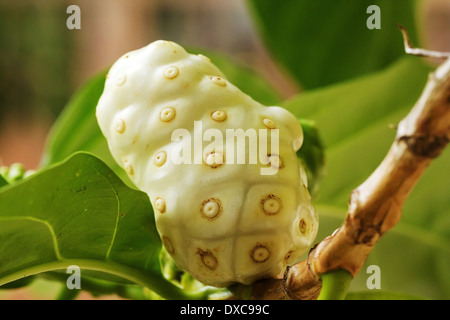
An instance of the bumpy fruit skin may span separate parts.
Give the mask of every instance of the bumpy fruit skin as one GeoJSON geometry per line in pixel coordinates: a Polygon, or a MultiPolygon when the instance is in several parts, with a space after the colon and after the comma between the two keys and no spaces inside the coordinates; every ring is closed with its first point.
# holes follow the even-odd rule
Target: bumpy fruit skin
{"type": "MultiPolygon", "coordinates": [[[[294,116],[281,107],[266,107],[255,101],[228,81],[219,69],[206,56],[189,54],[180,46],[172,42],[159,40],[141,49],[125,54],[113,65],[108,74],[104,90],[97,107],[97,119],[114,158],[123,167],[137,187],[148,194],[155,210],[156,225],[164,246],[180,268],[185,269],[196,279],[206,284],[221,287],[237,282],[249,284],[260,278],[278,276],[290,264],[299,259],[313,242],[318,228],[317,216],[311,205],[304,171],[296,155],[303,138],[301,127],[294,116]],[[200,163],[176,164],[171,160],[172,153],[179,152],[182,141],[171,141],[173,131],[180,128],[187,129],[194,137],[194,121],[201,121],[202,131],[213,128],[220,130],[225,140],[227,129],[279,130],[279,158],[271,158],[278,171],[272,175],[261,175],[261,168],[271,166],[272,162],[249,164],[226,163],[224,150],[203,151],[200,163]]],[[[249,152],[248,147],[245,151],[248,160],[249,152]]]]}

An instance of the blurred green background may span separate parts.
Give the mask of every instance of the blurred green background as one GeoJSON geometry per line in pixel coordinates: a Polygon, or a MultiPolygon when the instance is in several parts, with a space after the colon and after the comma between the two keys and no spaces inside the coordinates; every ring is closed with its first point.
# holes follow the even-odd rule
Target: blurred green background
{"type": "MultiPolygon", "coordinates": [[[[429,49],[450,51],[450,0],[421,0],[414,16],[407,10],[398,12],[395,5],[382,11],[383,38],[365,38],[370,34],[365,27],[366,13],[335,3],[327,8],[328,1],[305,2],[301,11],[292,9],[296,1],[275,2],[268,0],[253,1],[233,0],[220,1],[200,0],[181,1],[177,0],[81,0],[70,2],[81,7],[81,30],[68,30],[66,24],[68,3],[55,0],[0,0],[0,165],[23,162],[28,170],[39,165],[47,135],[53,123],[73,94],[83,83],[109,66],[125,52],[142,47],[157,39],[173,40],[186,47],[201,48],[225,54],[239,63],[255,71],[270,84],[285,106],[300,117],[310,117],[320,124],[337,124],[322,128],[329,158],[334,159],[328,166],[329,180],[322,186],[318,210],[324,213],[320,238],[330,233],[342,220],[348,194],[380,160],[394,135],[393,131],[386,133],[386,122],[395,123],[409,108],[421,89],[421,80],[428,70],[409,62],[393,63],[392,55],[402,56],[400,33],[391,25],[384,24],[385,20],[408,24],[413,17],[421,22],[417,30],[411,30],[415,42],[429,49]],[[383,99],[375,101],[381,95],[391,103],[396,93],[395,85],[403,80],[401,76],[409,77],[402,86],[399,101],[404,104],[395,113],[383,109],[383,99]],[[367,98],[379,112],[355,114],[356,106],[364,101],[365,88],[377,88],[367,98]],[[348,153],[360,149],[368,138],[375,145],[349,163],[348,153]],[[370,75],[372,71],[389,68],[386,72],[354,84],[346,81],[361,75],[370,75]],[[356,29],[343,40],[342,33],[355,19],[361,20],[362,29],[356,29]],[[362,126],[370,127],[364,134],[366,140],[348,139],[362,126]],[[336,108],[328,108],[326,113],[315,109],[322,102],[336,101],[336,108]],[[348,96],[354,97],[354,107],[342,108],[339,101],[349,101],[348,96]],[[339,57],[339,49],[347,52],[337,60],[333,59],[333,51],[339,57]],[[345,85],[327,88],[331,84],[341,82],[345,85]],[[329,14],[333,6],[337,6],[336,15],[329,14]],[[355,39],[361,39],[361,46],[355,46],[355,39]],[[410,89],[412,99],[404,101],[410,89]],[[315,95],[314,89],[326,87],[315,95]],[[338,123],[339,116],[347,120],[338,123]],[[384,123],[376,123],[378,116],[384,123]]],[[[399,251],[410,255],[419,252],[418,260],[426,258],[427,245],[439,242],[442,238],[421,234],[416,225],[429,226],[435,212],[445,213],[448,209],[445,189],[438,194],[442,202],[420,198],[432,184],[419,184],[416,198],[407,204],[407,211],[426,206],[431,211],[408,216],[410,224],[398,225],[399,233],[390,235],[385,242],[380,242],[379,251],[370,256],[377,264],[394,272],[385,279],[395,288],[396,274],[403,273],[399,286],[404,290],[406,274],[397,260],[399,251]],[[417,248],[411,247],[417,239],[417,248]]],[[[47,283],[36,282],[32,287],[0,294],[1,299],[54,298],[54,288],[47,283]]],[[[410,280],[411,293],[429,292],[437,298],[440,289],[430,288],[430,283],[410,280]]],[[[416,273],[411,273],[412,280],[420,272],[430,272],[423,261],[418,261],[416,273]]],[[[436,228],[446,234],[448,223],[439,224],[437,218],[430,229],[436,228]]],[[[448,268],[444,257],[435,263],[437,270],[448,268]]],[[[443,168],[449,168],[441,163],[434,167],[434,177],[443,168]]],[[[354,285],[360,290],[365,282],[360,281],[354,285]]],[[[365,7],[378,1],[364,1],[365,7]]],[[[450,291],[445,285],[440,293],[450,291]]],[[[399,1],[404,4],[415,2],[408,0],[399,1]]],[[[87,294],[79,298],[90,298],[87,294]]]]}

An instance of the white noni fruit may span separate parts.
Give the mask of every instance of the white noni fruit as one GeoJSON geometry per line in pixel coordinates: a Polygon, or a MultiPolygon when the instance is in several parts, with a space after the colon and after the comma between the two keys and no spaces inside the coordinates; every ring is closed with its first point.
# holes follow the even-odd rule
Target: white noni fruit
{"type": "Polygon", "coordinates": [[[143,48],[125,54],[111,67],[96,112],[99,125],[108,142],[111,153],[137,187],[148,194],[154,209],[157,228],[163,244],[178,266],[205,284],[221,287],[237,282],[249,284],[261,278],[277,276],[290,264],[298,260],[313,242],[318,228],[318,217],[311,205],[304,171],[296,155],[302,143],[303,135],[299,122],[292,114],[280,107],[266,107],[255,101],[228,81],[222,72],[205,56],[190,54],[176,43],[159,40],[143,48]],[[279,148],[273,154],[275,142],[279,148]]]}

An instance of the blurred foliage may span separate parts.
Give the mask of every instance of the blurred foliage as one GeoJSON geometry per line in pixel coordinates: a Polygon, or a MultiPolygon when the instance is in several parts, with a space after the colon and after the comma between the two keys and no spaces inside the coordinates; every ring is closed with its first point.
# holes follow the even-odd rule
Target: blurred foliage
{"type": "Polygon", "coordinates": [[[0,119],[7,113],[15,113],[22,117],[29,117],[31,112],[47,114],[55,117],[61,110],[70,94],[70,59],[71,40],[65,27],[66,19],[65,10],[67,5],[63,2],[54,3],[47,5],[41,1],[7,1],[1,0],[0,5],[0,119]]]}
{"type": "Polygon", "coordinates": [[[285,0],[281,1],[263,0],[249,0],[263,38],[268,46],[289,73],[306,89],[319,87],[342,81],[386,67],[403,54],[403,46],[400,33],[396,31],[396,24],[400,23],[405,26],[410,33],[413,41],[417,43],[414,11],[416,4],[416,0],[381,0],[377,1],[367,0],[351,0],[341,1],[317,0],[313,1],[305,0],[285,0]],[[366,13],[368,7],[374,4],[379,5],[381,12],[381,30],[371,30],[366,27],[366,22],[370,14],[366,13]]]}
{"type": "Polygon", "coordinates": [[[412,107],[419,96],[431,70],[416,57],[404,57],[385,70],[368,76],[359,77],[355,80],[305,92],[284,102],[283,105],[296,116],[313,120],[320,130],[327,157],[327,177],[320,185],[320,200],[335,205],[346,206],[350,192],[367,178],[383,158],[395,136],[395,130],[388,128],[390,124],[395,125],[412,107]]]}
{"type": "Polygon", "coordinates": [[[6,177],[5,179],[1,173],[0,176],[0,188],[9,184],[8,183],[6,180],[6,177]]]}

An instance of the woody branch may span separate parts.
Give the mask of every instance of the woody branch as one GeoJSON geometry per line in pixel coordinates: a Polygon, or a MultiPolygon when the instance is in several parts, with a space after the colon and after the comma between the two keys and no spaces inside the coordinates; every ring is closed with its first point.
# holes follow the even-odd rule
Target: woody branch
{"type": "Polygon", "coordinates": [[[262,280],[255,284],[252,299],[315,299],[320,292],[321,286],[320,275],[334,270],[345,269],[354,277],[364,264],[368,256],[381,236],[387,231],[395,226],[401,217],[403,204],[425,170],[434,158],[438,157],[450,140],[450,57],[435,72],[431,74],[421,96],[409,114],[399,123],[396,138],[383,161],[367,180],[352,192],[345,221],[333,234],[322,241],[311,250],[306,260],[294,265],[287,270],[283,279],[262,280]]]}

